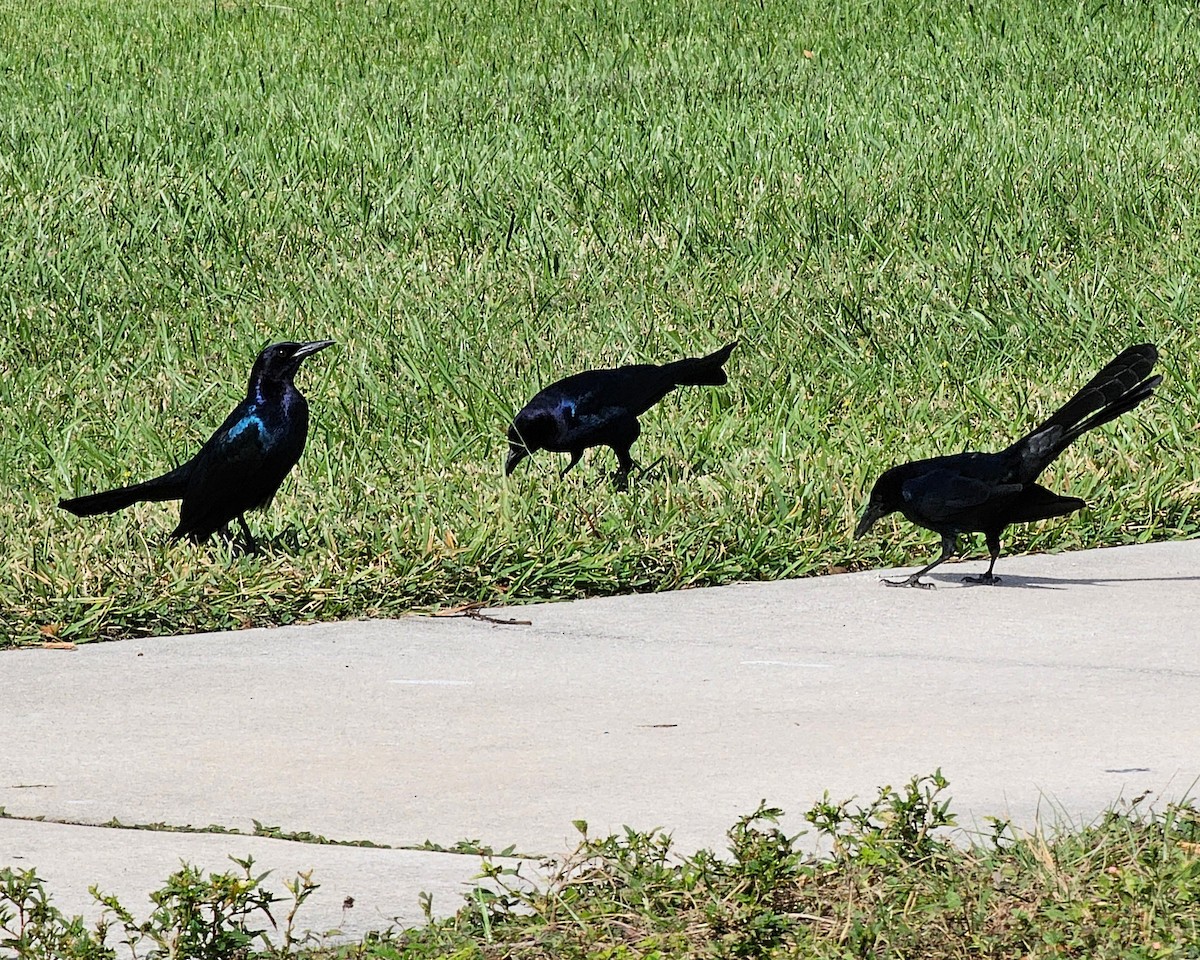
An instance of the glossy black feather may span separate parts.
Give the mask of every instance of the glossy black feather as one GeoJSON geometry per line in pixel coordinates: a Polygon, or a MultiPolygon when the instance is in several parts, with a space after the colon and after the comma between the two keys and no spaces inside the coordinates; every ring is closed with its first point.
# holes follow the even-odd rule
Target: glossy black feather
{"type": "Polygon", "coordinates": [[[929,586],[918,578],[957,551],[959,535],[972,532],[986,534],[991,560],[988,570],[977,582],[998,583],[992,572],[1000,550],[1000,535],[1011,523],[1028,522],[1067,514],[1086,506],[1082,499],[1057,495],[1036,482],[1041,473],[1077,438],[1142,403],[1161,382],[1161,376],[1150,376],[1159,354],[1153,344],[1141,344],[1124,350],[1049,418],[1007,449],[996,453],[960,453],[901,464],[886,471],[876,483],[854,537],[862,537],[878,519],[897,511],[913,522],[942,536],[942,555],[933,563],[896,585],[929,586]]]}
{"type": "Polygon", "coordinates": [[[202,542],[238,519],[252,549],[254,544],[244,520],[244,513],[267,506],[303,451],[309,428],[308,404],[293,382],[302,360],[332,344],[331,340],[307,343],[283,342],[267,346],[255,361],[245,397],[191,460],[159,477],[127,487],[60,501],[59,506],[79,516],[116,511],[139,501],[181,499],[180,520],[171,536],[202,542]]]}
{"type": "Polygon", "coordinates": [[[714,353],[701,358],[688,358],[662,365],[639,364],[610,369],[590,370],[561,379],[540,391],[519,411],[508,431],[509,449],[505,471],[509,475],[521,460],[540,449],[572,454],[564,475],[577,463],[585,450],[602,444],[611,447],[618,457],[617,482],[623,482],[635,464],[629,450],[641,432],[638,418],[679,385],[724,385],[728,379],[723,367],[736,344],[732,342],[714,353]]]}

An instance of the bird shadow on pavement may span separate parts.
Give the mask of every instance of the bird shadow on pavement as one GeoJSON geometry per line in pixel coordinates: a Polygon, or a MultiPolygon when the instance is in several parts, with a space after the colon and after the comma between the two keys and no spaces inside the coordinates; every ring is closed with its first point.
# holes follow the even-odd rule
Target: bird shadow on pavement
{"type": "Polygon", "coordinates": [[[1087,578],[1026,576],[1007,574],[1001,574],[999,578],[1000,582],[994,586],[962,583],[962,575],[930,574],[926,578],[941,585],[962,587],[982,590],[1012,588],[1037,589],[1064,589],[1069,586],[1102,586],[1114,584],[1144,582],[1191,582],[1200,581],[1200,576],[1124,577],[1120,576],[1087,578]]]}

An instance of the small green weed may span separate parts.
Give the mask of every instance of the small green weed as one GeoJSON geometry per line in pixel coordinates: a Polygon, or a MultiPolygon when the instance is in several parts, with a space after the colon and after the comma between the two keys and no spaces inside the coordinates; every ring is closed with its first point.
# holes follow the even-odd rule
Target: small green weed
{"type": "Polygon", "coordinates": [[[296,937],[295,915],[317,886],[306,873],[285,884],[292,901],[281,928],[271,911],[279,899],[261,885],[267,874],[254,874],[252,858],[231,858],[240,871],[205,874],[187,863],[169,877],[164,887],[150,895],[154,908],[148,919],[139,922],[117,898],[91,887],[91,893],[104,908],[104,917],[89,929],[79,917],[67,918],[53,906],[34,870],[16,872],[9,868],[0,869],[0,948],[18,960],[114,960],[118,955],[113,944],[121,946],[123,956],[138,960],[242,960],[249,957],[289,957],[306,937],[296,937]]]}
{"type": "Polygon", "coordinates": [[[18,872],[6,867],[0,869],[0,955],[25,960],[113,960],[114,952],[105,945],[105,928],[103,924],[94,932],[88,929],[81,918],[64,916],[52,903],[41,882],[32,870],[18,872]]]}

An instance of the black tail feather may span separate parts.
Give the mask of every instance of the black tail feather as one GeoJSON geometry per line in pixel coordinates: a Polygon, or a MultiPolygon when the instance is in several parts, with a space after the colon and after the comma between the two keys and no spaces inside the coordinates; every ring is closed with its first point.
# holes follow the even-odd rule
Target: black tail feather
{"type": "Polygon", "coordinates": [[[1154,344],[1143,344],[1130,347],[1123,351],[1100,371],[1052,416],[1032,433],[1036,433],[1054,426],[1060,426],[1066,432],[1092,414],[1119,400],[1142,384],[1149,376],[1158,358],[1158,352],[1154,344]]]}
{"type": "Polygon", "coordinates": [[[1133,409],[1150,396],[1162,381],[1163,377],[1159,375],[1144,381],[1069,430],[1064,435],[1064,447],[1085,433],[1133,409]]]}
{"type": "Polygon", "coordinates": [[[60,500],[58,506],[79,517],[115,512],[138,502],[181,499],[186,489],[187,474],[184,466],[158,477],[144,482],[80,497],[60,500]]]}
{"type": "Polygon", "coordinates": [[[1085,433],[1133,409],[1150,396],[1162,380],[1161,376],[1149,376],[1159,356],[1154,344],[1142,344],[1127,348],[1097,374],[1053,415],[1010,448],[1021,456],[1035,471],[1030,479],[1034,478],[1073,442],[1085,433]]]}
{"type": "Polygon", "coordinates": [[[1006,519],[1008,523],[1029,522],[1067,515],[1085,507],[1085,501],[1079,498],[1059,495],[1036,483],[1030,483],[1023,488],[1020,495],[1013,500],[1006,519]]]}
{"type": "Polygon", "coordinates": [[[728,377],[723,367],[737,343],[736,341],[709,355],[699,358],[687,358],[665,365],[676,385],[703,385],[720,386],[728,383],[728,377]]]}

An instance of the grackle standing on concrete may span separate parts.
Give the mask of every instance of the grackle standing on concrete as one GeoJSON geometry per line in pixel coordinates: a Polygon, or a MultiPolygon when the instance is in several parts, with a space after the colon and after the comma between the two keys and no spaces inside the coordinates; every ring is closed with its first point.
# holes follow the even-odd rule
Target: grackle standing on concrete
{"type": "Polygon", "coordinates": [[[80,517],[112,512],[142,501],[181,500],[180,522],[170,536],[202,543],[218,531],[229,537],[228,523],[238,520],[250,551],[258,549],[245,520],[244,512],[266,507],[302,453],[307,437],[309,421],[307,402],[292,381],[304,359],[334,343],[328,340],[312,342],[282,342],[265,347],[253,366],[245,399],[240,403],[194,457],[169,472],[148,481],[95,494],[60,501],[59,506],[80,517]]]}
{"type": "Polygon", "coordinates": [[[1049,419],[1007,449],[997,453],[964,453],[910,462],[889,469],[877,480],[854,536],[861,539],[877,520],[899,510],[909,521],[940,534],[942,554],[931,564],[900,581],[883,581],[890,586],[933,587],[919,578],[957,552],[959,534],[984,532],[992,562],[981,577],[963,577],[964,583],[999,584],[992,571],[1001,549],[1000,536],[1006,526],[1069,514],[1085,506],[1083,499],[1058,495],[1035,482],[1041,473],[1077,438],[1141,404],[1161,382],[1161,376],[1149,377],[1159,355],[1154,345],[1144,344],[1126,348],[1049,419]]]}

